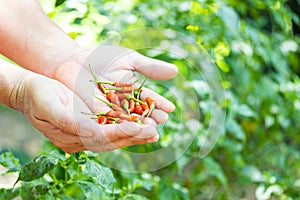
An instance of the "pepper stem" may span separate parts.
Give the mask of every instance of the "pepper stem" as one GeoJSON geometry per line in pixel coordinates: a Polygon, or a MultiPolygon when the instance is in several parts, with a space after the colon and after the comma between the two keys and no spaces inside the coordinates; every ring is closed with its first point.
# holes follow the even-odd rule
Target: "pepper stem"
{"type": "Polygon", "coordinates": [[[113,106],[113,104],[104,100],[100,98],[95,95],[94,96],[95,98],[101,101],[111,107],[113,106]]]}
{"type": "Polygon", "coordinates": [[[131,95],[127,94],[126,93],[126,98],[129,99],[131,99],[135,101],[136,102],[140,103],[144,105],[146,105],[146,103],[138,99],[131,95]]]}

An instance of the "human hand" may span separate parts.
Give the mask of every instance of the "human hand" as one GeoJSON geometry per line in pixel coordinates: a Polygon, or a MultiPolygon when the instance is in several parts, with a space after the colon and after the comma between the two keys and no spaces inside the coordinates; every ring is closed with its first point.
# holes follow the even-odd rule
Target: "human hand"
{"type": "Polygon", "coordinates": [[[30,122],[48,138],[50,139],[52,143],[66,152],[71,153],[84,150],[101,151],[109,151],[114,149],[137,144],[144,144],[148,142],[153,142],[157,140],[157,132],[153,126],[145,125],[141,126],[132,122],[128,122],[120,124],[100,126],[95,120],[92,120],[87,116],[77,112],[73,109],[75,105],[79,110],[86,112],[91,112],[79,97],[78,97],[61,83],[43,76],[23,73],[27,75],[22,80],[14,93],[17,94],[14,107],[24,113],[30,122]]]}
{"type": "MultiPolygon", "coordinates": [[[[100,80],[106,80],[124,82],[131,82],[137,79],[133,72],[136,71],[150,78],[160,80],[173,78],[177,73],[177,66],[161,61],[146,57],[132,50],[125,48],[113,46],[101,46],[93,50],[93,53],[81,51],[70,58],[57,67],[53,74],[54,78],[62,82],[74,91],[88,106],[93,112],[107,111],[109,108],[101,102],[95,102],[95,100],[92,96],[90,87],[94,87],[97,85],[88,82],[93,79],[87,65],[92,66],[95,73],[100,80]]],[[[148,96],[155,100],[157,107],[152,113],[148,122],[149,123],[154,125],[165,122],[168,118],[167,113],[173,111],[175,108],[173,104],[163,97],[153,91],[143,87],[143,91],[140,98],[144,99],[148,96]]]]}

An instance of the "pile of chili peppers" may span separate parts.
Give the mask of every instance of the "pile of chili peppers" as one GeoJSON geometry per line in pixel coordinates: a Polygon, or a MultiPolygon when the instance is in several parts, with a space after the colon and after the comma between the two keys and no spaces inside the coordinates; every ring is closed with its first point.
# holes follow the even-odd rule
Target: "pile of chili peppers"
{"type": "Polygon", "coordinates": [[[95,98],[104,103],[108,105],[111,109],[110,111],[93,114],[97,119],[99,124],[103,125],[106,124],[114,124],[121,123],[125,121],[129,121],[136,122],[142,125],[142,119],[149,116],[155,108],[156,104],[154,100],[148,97],[144,100],[140,100],[140,95],[142,91],[142,88],[145,83],[147,79],[145,78],[141,85],[138,87],[134,87],[134,83],[130,83],[107,81],[99,81],[90,66],[90,70],[94,80],[90,80],[96,83],[98,88],[105,96],[108,101],[102,99],[96,96],[95,98]]]}

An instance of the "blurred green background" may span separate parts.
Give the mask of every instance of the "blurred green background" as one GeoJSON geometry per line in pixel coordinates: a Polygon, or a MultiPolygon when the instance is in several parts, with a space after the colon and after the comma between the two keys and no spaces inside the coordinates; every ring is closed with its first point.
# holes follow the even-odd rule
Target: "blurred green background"
{"type": "MultiPolygon", "coordinates": [[[[139,174],[130,174],[113,171],[117,182],[115,186],[121,190],[117,198],[130,199],[269,199],[300,199],[300,83],[299,79],[300,73],[300,0],[247,0],[243,1],[231,0],[168,1],[162,0],[143,1],[139,0],[121,0],[115,1],[101,0],[39,0],[47,15],[83,47],[93,47],[116,33],[146,27],[158,27],[172,29],[193,38],[201,48],[205,49],[216,64],[223,78],[223,86],[226,91],[227,98],[223,106],[227,112],[224,131],[213,150],[205,158],[199,159],[200,141],[196,138],[192,145],[182,157],[169,166],[153,173],[139,174]]],[[[23,158],[24,162],[36,155],[43,140],[41,134],[34,130],[22,115],[1,107],[0,147],[12,149],[19,158],[23,158]]],[[[195,86],[200,103],[198,104],[202,116],[199,122],[203,128],[197,134],[202,135],[208,125],[210,112],[206,91],[198,91],[202,88],[195,86]]],[[[174,64],[178,65],[180,73],[196,74],[191,67],[187,73],[182,60],[177,60],[174,64]]],[[[166,129],[159,145],[169,140],[168,129],[166,129]]],[[[157,58],[173,62],[168,56],[161,54],[157,58]]],[[[193,76],[188,82],[198,81],[193,76]]],[[[176,122],[176,116],[172,116],[170,120],[176,122]]]]}

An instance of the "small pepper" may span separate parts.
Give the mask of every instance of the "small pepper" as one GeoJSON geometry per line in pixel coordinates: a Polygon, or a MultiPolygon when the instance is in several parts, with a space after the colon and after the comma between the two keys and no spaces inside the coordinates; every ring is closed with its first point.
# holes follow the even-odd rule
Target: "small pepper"
{"type": "Polygon", "coordinates": [[[142,115],[143,114],[143,110],[139,102],[136,102],[135,111],[137,114],[142,115]]]}
{"type": "Polygon", "coordinates": [[[122,106],[127,112],[127,114],[130,114],[129,109],[129,103],[127,99],[123,99],[121,102],[122,106]]]}
{"type": "Polygon", "coordinates": [[[133,113],[135,109],[135,101],[131,99],[129,101],[129,109],[128,109],[130,113],[133,113]]]}
{"type": "Polygon", "coordinates": [[[107,118],[104,116],[99,116],[98,119],[98,123],[101,125],[107,124],[107,118]]]}

